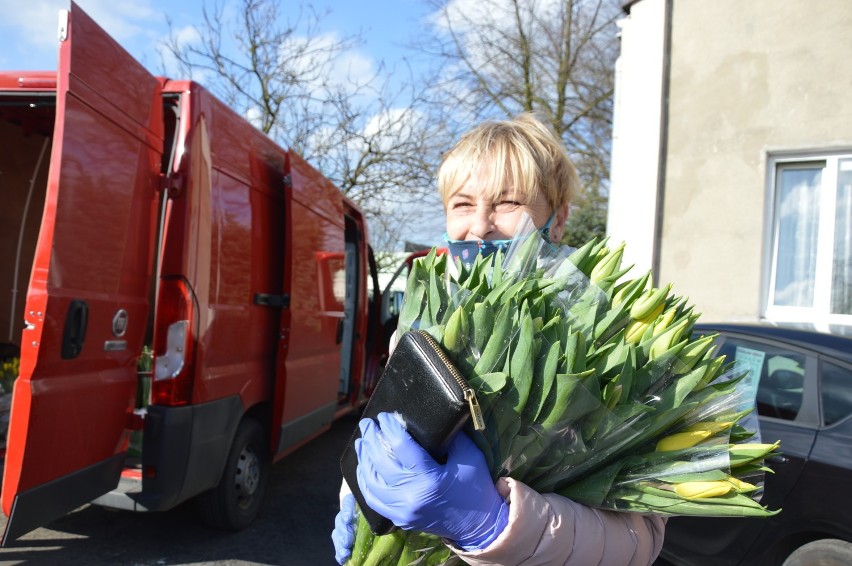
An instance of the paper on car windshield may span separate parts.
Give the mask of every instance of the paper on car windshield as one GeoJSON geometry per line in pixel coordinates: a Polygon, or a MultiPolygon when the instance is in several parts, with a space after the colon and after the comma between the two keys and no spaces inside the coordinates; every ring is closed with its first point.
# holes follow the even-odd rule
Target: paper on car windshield
{"type": "MultiPolygon", "coordinates": [[[[734,373],[737,374],[742,371],[749,371],[749,375],[744,381],[744,386],[750,390],[750,397],[753,401],[756,396],[757,390],[762,369],[765,359],[766,353],[761,350],[737,346],[735,352],[735,360],[734,373]]],[[[756,431],[759,439],[760,433],[759,425],[756,412],[745,417],[740,424],[748,429],[756,431]]]]}
{"type": "Polygon", "coordinates": [[[756,384],[760,377],[766,353],[760,350],[737,346],[735,352],[735,374],[744,371],[750,371],[750,378],[756,384]]]}

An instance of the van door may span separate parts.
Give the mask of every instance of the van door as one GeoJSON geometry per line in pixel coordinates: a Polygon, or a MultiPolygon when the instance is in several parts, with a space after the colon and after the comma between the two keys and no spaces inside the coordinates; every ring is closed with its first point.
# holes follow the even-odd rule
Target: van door
{"type": "Polygon", "coordinates": [[[160,84],[72,1],[71,11],[61,13],[54,138],[43,216],[26,300],[20,375],[15,384],[2,491],[2,508],[9,518],[3,538],[4,544],[113,489],[118,483],[128,439],[137,383],[136,368],[148,312],[148,293],[153,252],[154,214],[163,143],[160,84]]]}

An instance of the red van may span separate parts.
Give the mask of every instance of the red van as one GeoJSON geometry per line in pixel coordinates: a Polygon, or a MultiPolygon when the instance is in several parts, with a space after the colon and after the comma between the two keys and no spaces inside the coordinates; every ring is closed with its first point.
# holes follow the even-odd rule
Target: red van
{"type": "Polygon", "coordinates": [[[330,182],[295,153],[280,147],[195,82],[153,77],[75,4],[61,18],[58,72],[0,73],[0,167],[3,203],[0,212],[0,343],[20,353],[20,374],[14,386],[3,477],[2,508],[8,518],[4,544],[88,502],[139,511],[166,510],[197,495],[204,516],[212,525],[235,530],[250,524],[258,512],[271,464],[328,428],[333,420],[357,407],[380,368],[384,345],[377,329],[379,294],[368,297],[367,277],[376,278],[362,213],[330,182]],[[153,350],[150,372],[140,362],[148,347],[153,350]]]}

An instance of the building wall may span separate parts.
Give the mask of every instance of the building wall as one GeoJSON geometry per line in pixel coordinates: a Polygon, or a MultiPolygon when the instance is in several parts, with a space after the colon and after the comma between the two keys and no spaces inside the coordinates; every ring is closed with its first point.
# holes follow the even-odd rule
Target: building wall
{"type": "MultiPolygon", "coordinates": [[[[755,320],[761,316],[770,240],[771,203],[767,203],[767,157],[775,152],[852,148],[852,106],[850,92],[852,72],[852,3],[848,0],[821,0],[818,4],[796,0],[672,0],[669,99],[665,140],[664,189],[659,250],[659,280],[675,282],[674,292],[688,296],[706,320],[755,320]]],[[[642,0],[631,6],[630,20],[643,4],[660,0],[642,0]]],[[[621,191],[613,177],[613,198],[621,191]]],[[[649,102],[648,113],[656,111],[649,102]]]]}
{"type": "Polygon", "coordinates": [[[664,40],[665,0],[643,0],[633,6],[629,17],[619,21],[621,50],[616,66],[616,70],[610,189],[608,210],[607,233],[612,244],[627,243],[623,259],[625,265],[633,265],[632,276],[652,269],[656,224],[658,173],[660,159],[664,40]]]}

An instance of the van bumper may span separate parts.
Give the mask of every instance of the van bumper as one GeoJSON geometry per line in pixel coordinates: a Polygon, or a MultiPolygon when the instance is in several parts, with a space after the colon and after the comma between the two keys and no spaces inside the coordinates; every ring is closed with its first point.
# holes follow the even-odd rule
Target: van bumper
{"type": "Polygon", "coordinates": [[[91,502],[102,506],[137,511],[160,511],[167,510],[215,486],[219,481],[236,429],[244,413],[239,396],[234,396],[202,404],[178,407],[148,406],[144,425],[141,477],[123,476],[117,488],[91,502]]]}

